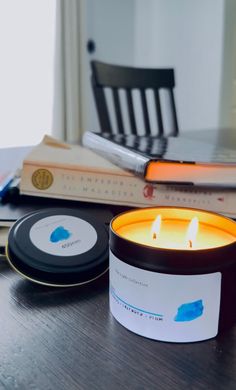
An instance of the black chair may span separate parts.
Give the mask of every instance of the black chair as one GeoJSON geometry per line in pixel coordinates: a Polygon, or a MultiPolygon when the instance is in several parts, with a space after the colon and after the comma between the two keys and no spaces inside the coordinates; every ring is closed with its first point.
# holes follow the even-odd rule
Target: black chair
{"type": "Polygon", "coordinates": [[[93,92],[101,130],[107,132],[112,133],[116,132],[112,128],[106,96],[104,88],[110,88],[112,92],[115,116],[117,125],[118,132],[122,134],[127,132],[124,123],[124,116],[122,112],[122,108],[119,90],[124,90],[126,96],[128,117],[130,125],[128,133],[134,134],[138,134],[136,113],[134,101],[134,97],[132,91],[138,89],[140,93],[144,127],[145,127],[145,135],[154,135],[151,129],[149,112],[147,100],[146,90],[150,89],[153,90],[154,104],[156,115],[157,130],[155,130],[155,135],[164,135],[163,114],[162,105],[160,95],[160,90],[163,89],[167,90],[169,95],[169,105],[171,115],[172,129],[168,129],[168,135],[177,136],[179,131],[178,126],[174,94],[175,81],[174,76],[174,69],[136,68],[132,67],[120,66],[104,63],[97,61],[91,61],[92,75],[91,79],[93,92]]]}

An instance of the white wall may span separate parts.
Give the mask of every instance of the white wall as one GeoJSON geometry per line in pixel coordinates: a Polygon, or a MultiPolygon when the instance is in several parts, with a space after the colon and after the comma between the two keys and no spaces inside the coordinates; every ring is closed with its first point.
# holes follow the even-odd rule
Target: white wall
{"type": "Polygon", "coordinates": [[[56,0],[40,0],[23,0],[19,1],[11,0],[6,1],[0,1],[0,46],[1,50],[0,81],[0,105],[1,109],[0,120],[1,137],[0,140],[0,148],[5,147],[27,145],[31,145],[39,143],[45,133],[51,133],[52,121],[53,91],[53,64],[55,33],[55,20],[56,0]]]}
{"type": "Polygon", "coordinates": [[[134,19],[135,15],[134,11],[135,7],[135,0],[87,0],[87,8],[88,38],[93,39],[96,44],[96,50],[94,54],[90,56],[102,61],[115,63],[128,64],[134,60],[134,19]]]}
{"type": "Polygon", "coordinates": [[[236,0],[225,0],[224,25],[224,46],[223,50],[222,73],[222,82],[221,105],[221,123],[223,127],[236,127],[236,26],[235,22],[236,10],[236,0]]]}
{"type": "Polygon", "coordinates": [[[89,111],[87,113],[84,127],[88,130],[97,131],[99,130],[98,120],[90,83],[90,60],[94,59],[110,63],[119,64],[127,64],[129,65],[134,63],[134,53],[135,47],[134,43],[135,21],[135,0],[85,0],[86,8],[84,11],[86,14],[86,30],[84,34],[84,46],[89,38],[95,41],[96,49],[94,53],[90,54],[85,51],[86,60],[85,65],[86,82],[87,88],[83,88],[87,91],[86,101],[88,102],[87,107],[89,111]]]}
{"type": "Polygon", "coordinates": [[[203,129],[216,127],[219,123],[219,113],[221,78],[221,70],[223,41],[224,0],[145,0],[136,0],[135,29],[135,64],[139,66],[162,67],[174,67],[176,78],[176,99],[179,123],[181,130],[203,129]]]}

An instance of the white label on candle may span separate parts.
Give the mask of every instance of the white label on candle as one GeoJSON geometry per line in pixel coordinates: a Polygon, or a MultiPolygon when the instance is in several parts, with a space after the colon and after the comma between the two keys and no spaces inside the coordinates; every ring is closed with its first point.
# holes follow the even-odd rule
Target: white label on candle
{"type": "Polygon", "coordinates": [[[130,330],[140,335],[157,340],[175,342],[191,342],[209,339],[215,337],[218,332],[221,286],[221,273],[217,272],[209,274],[193,275],[178,275],[166,274],[143,270],[127,264],[120,260],[110,251],[110,309],[117,321],[130,330]]]}

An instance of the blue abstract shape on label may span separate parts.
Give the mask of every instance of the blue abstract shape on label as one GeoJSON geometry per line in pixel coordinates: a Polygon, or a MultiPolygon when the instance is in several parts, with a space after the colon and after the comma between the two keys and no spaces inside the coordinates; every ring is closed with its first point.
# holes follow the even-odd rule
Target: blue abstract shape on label
{"type": "Polygon", "coordinates": [[[190,321],[194,320],[199,317],[202,316],[204,308],[202,299],[198,300],[193,302],[185,303],[178,307],[178,310],[174,320],[178,322],[190,321]]]}
{"type": "Polygon", "coordinates": [[[60,241],[67,240],[71,235],[71,233],[66,229],[62,226],[58,226],[51,234],[50,236],[50,240],[51,242],[56,243],[60,241]]]}

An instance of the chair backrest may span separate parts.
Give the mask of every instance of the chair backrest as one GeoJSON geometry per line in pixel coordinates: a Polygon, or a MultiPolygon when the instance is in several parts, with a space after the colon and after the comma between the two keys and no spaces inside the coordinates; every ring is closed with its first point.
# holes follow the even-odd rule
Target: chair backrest
{"type": "Polygon", "coordinates": [[[102,131],[114,133],[114,131],[109,113],[109,108],[104,88],[111,89],[113,98],[114,110],[118,132],[121,133],[126,133],[124,122],[124,117],[122,111],[121,97],[120,90],[124,90],[126,95],[127,109],[130,126],[128,133],[135,134],[139,133],[137,126],[136,113],[134,98],[134,90],[139,90],[141,103],[145,135],[152,135],[147,97],[147,90],[152,90],[156,115],[156,129],[155,134],[161,135],[164,134],[163,113],[160,92],[161,88],[167,90],[169,95],[169,105],[171,116],[172,128],[168,132],[169,135],[178,135],[178,126],[174,94],[175,81],[174,76],[174,69],[136,68],[109,64],[97,61],[91,61],[92,74],[91,79],[93,92],[100,125],[102,131]]]}

